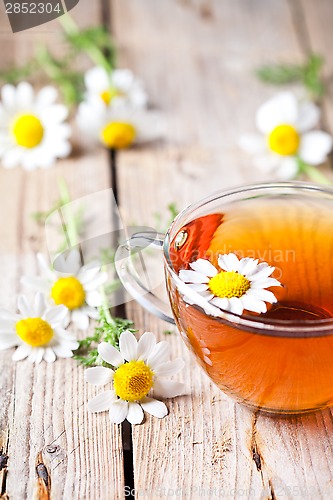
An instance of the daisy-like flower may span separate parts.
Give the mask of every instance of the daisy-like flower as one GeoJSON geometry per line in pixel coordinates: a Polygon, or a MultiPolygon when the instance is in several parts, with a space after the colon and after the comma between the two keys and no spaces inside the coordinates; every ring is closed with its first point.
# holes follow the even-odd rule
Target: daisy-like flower
{"type": "Polygon", "coordinates": [[[254,156],[254,164],[263,171],[270,172],[275,171],[278,177],[285,180],[295,178],[300,171],[302,164],[312,165],[319,165],[325,162],[326,157],[332,148],[332,138],[328,133],[317,130],[312,130],[318,123],[320,116],[320,109],[313,103],[305,100],[301,101],[297,99],[295,95],[289,92],[285,92],[277,95],[262,105],[258,110],[256,116],[256,123],[258,130],[264,135],[248,135],[241,137],[239,144],[241,148],[254,156]]]}
{"type": "Polygon", "coordinates": [[[64,122],[68,115],[68,110],[64,105],[56,104],[57,92],[55,88],[47,86],[42,89],[35,95],[33,88],[29,83],[21,82],[17,87],[7,84],[2,87],[1,92],[0,115],[0,157],[5,168],[12,168],[20,165],[27,170],[32,170],[39,167],[44,168],[50,167],[55,162],[56,158],[64,158],[70,153],[71,147],[68,140],[70,136],[70,126],[64,122]]]}
{"type": "MultiPolygon", "coordinates": [[[[178,277],[192,290],[196,292],[211,304],[222,310],[241,315],[244,310],[260,313],[265,313],[267,310],[266,302],[272,304],[278,301],[272,292],[265,289],[272,287],[281,286],[279,281],[270,277],[275,268],[270,266],[266,263],[258,263],[258,259],[248,258],[239,259],[233,252],[228,254],[219,255],[218,260],[219,270],[208,260],[201,258],[190,264],[191,270],[181,270],[178,277]]],[[[189,303],[194,304],[193,297],[190,298],[185,296],[184,300],[189,303]]]]}
{"type": "Polygon", "coordinates": [[[96,66],[85,73],[85,83],[87,91],[87,101],[92,97],[97,97],[102,100],[104,104],[108,106],[115,103],[118,100],[126,101],[131,106],[142,108],[146,107],[148,99],[142,83],[139,79],[137,79],[129,69],[117,69],[109,73],[102,67],[96,66]]]}
{"type": "Polygon", "coordinates": [[[81,103],[78,110],[77,121],[79,128],[89,137],[93,140],[101,143],[106,147],[110,149],[122,149],[127,148],[135,144],[140,144],[153,141],[162,137],[164,130],[164,123],[160,113],[145,110],[129,106],[122,102],[118,102],[107,108],[101,99],[92,98],[88,101],[81,103]]]}
{"type": "Polygon", "coordinates": [[[113,366],[115,370],[100,366],[92,368],[88,368],[85,372],[85,380],[90,383],[96,385],[112,384],[112,388],[96,396],[88,402],[88,407],[91,412],[109,411],[109,416],[112,423],[120,423],[126,419],[133,424],[138,424],[142,422],[144,415],[144,410],[156,417],[163,418],[168,412],[166,405],[162,402],[150,397],[150,392],[152,391],[162,397],[171,398],[184,393],[184,384],[171,380],[167,380],[163,378],[178,373],[184,366],[184,362],[181,357],[169,362],[169,344],[165,341],[157,343],[154,334],[146,331],[138,342],[130,331],[126,331],[121,334],[119,341],[119,351],[110,344],[103,342],[98,347],[99,354],[103,361],[113,366]]]}
{"type": "Polygon", "coordinates": [[[71,320],[78,328],[83,330],[88,328],[89,324],[89,318],[97,319],[98,315],[97,307],[101,305],[102,299],[101,295],[98,289],[107,279],[107,273],[101,272],[99,263],[95,261],[81,267],[81,259],[78,251],[75,249],[69,252],[67,256],[61,255],[56,259],[57,266],[57,270],[51,269],[42,254],[37,255],[40,268],[44,276],[38,277],[22,277],[22,283],[33,289],[43,292],[50,300],[53,304],[65,306],[69,311],[71,320]]]}
{"type": "Polygon", "coordinates": [[[68,358],[73,356],[73,350],[77,349],[79,345],[75,338],[68,333],[65,329],[68,323],[67,309],[63,306],[56,306],[51,307],[46,305],[44,297],[41,293],[37,293],[33,304],[30,304],[24,296],[19,296],[18,303],[19,314],[13,314],[3,309],[0,309],[0,350],[4,350],[12,347],[18,346],[12,357],[15,362],[27,358],[30,362],[40,363],[43,359],[48,362],[54,362],[57,356],[60,358],[68,358]]]}

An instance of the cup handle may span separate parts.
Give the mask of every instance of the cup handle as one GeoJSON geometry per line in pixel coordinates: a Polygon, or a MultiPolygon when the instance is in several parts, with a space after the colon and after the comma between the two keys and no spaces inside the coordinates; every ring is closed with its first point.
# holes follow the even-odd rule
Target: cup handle
{"type": "Polygon", "coordinates": [[[115,266],[120,280],[124,287],[137,302],[151,313],[167,322],[175,325],[175,321],[170,314],[170,307],[153,293],[143,285],[134,267],[132,256],[133,252],[149,246],[162,250],[164,239],[164,234],[153,232],[141,232],[132,235],[129,239],[120,245],[117,249],[115,256],[115,266]]]}

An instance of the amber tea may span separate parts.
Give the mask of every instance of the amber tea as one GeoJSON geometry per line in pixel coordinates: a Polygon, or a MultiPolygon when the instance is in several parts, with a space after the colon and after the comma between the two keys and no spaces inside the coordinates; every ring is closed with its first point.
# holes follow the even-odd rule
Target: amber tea
{"type": "MultiPolygon", "coordinates": [[[[189,269],[189,264],[199,258],[207,259],[216,267],[219,254],[235,253],[239,258],[251,257],[275,267],[272,277],[279,280],[283,286],[274,289],[277,304],[267,304],[268,311],[261,315],[244,310],[243,317],[275,325],[316,325],[330,321],[333,315],[333,202],[328,198],[319,198],[303,195],[258,197],[227,204],[223,210],[197,218],[179,230],[170,245],[170,259],[176,274],[182,269],[189,269]]],[[[230,322],[210,317],[200,307],[186,303],[173,282],[168,280],[169,295],[176,321],[180,331],[210,377],[222,390],[242,402],[256,408],[262,408],[274,412],[299,412],[317,409],[333,404],[333,331],[319,335],[303,334],[301,327],[296,334],[279,335],[251,327],[231,326],[230,322]]]]}

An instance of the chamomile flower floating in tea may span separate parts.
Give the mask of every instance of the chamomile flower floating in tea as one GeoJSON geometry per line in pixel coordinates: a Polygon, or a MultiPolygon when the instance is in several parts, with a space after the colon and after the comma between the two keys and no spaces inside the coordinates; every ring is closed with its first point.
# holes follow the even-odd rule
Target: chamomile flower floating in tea
{"type": "Polygon", "coordinates": [[[5,168],[12,168],[20,165],[27,170],[32,170],[36,168],[46,168],[51,166],[57,158],[63,158],[69,155],[71,148],[69,141],[70,133],[70,126],[64,122],[68,115],[68,110],[64,105],[56,104],[57,92],[53,87],[45,87],[36,94],[29,83],[21,82],[16,88],[9,84],[3,86],[1,92],[0,115],[0,157],[5,168]]]}
{"type": "MultiPolygon", "coordinates": [[[[278,301],[272,292],[265,289],[272,287],[281,286],[279,281],[270,277],[275,268],[270,266],[266,263],[258,263],[258,259],[248,258],[239,259],[233,252],[228,254],[219,255],[218,260],[219,270],[208,260],[200,258],[189,264],[192,270],[181,270],[178,277],[192,290],[196,292],[213,305],[220,309],[240,315],[246,310],[258,313],[265,313],[267,310],[266,302],[272,304],[278,301]]],[[[194,303],[192,299],[185,297],[184,300],[190,304],[194,303]]]]}
{"type": "Polygon", "coordinates": [[[119,101],[113,105],[107,107],[101,99],[95,97],[86,102],[80,104],[77,117],[78,126],[86,136],[97,142],[99,142],[109,149],[124,149],[134,145],[153,141],[162,137],[164,132],[164,122],[160,113],[136,108],[127,105],[119,101]]]}
{"type": "Polygon", "coordinates": [[[166,405],[150,396],[151,392],[165,398],[171,398],[184,393],[184,384],[173,380],[165,380],[164,377],[171,376],[179,372],[184,366],[184,362],[180,357],[170,362],[169,357],[169,344],[165,341],[157,343],[153,333],[147,332],[137,341],[131,332],[126,331],[121,334],[119,341],[119,351],[113,346],[105,342],[101,343],[98,347],[99,354],[103,361],[113,366],[115,370],[101,366],[89,368],[85,371],[85,381],[95,385],[103,385],[112,384],[112,388],[96,396],[88,402],[88,407],[91,412],[109,411],[110,422],[118,424],[126,419],[133,424],[138,424],[142,422],[145,411],[159,418],[165,417],[168,412],[166,405]]]}
{"type": "Polygon", "coordinates": [[[328,133],[317,130],[312,130],[318,123],[320,116],[320,110],[315,104],[309,101],[299,101],[291,92],[286,92],[277,95],[262,105],[258,110],[256,116],[257,129],[264,135],[246,135],[240,138],[240,147],[254,156],[254,162],[257,167],[266,172],[275,172],[278,177],[285,180],[295,178],[301,171],[304,165],[319,165],[325,162],[326,158],[332,147],[332,138],[328,133]]]}
{"type": "Polygon", "coordinates": [[[98,97],[107,106],[121,100],[132,106],[142,108],[146,107],[148,98],[141,81],[136,78],[130,70],[126,69],[116,69],[109,73],[102,67],[96,66],[86,72],[85,76],[86,94],[86,99],[88,100],[93,97],[98,97]]]}
{"type": "Polygon", "coordinates": [[[77,349],[79,344],[72,335],[68,333],[65,329],[68,323],[67,307],[61,305],[51,307],[46,305],[45,298],[41,293],[36,293],[34,304],[29,304],[27,300],[24,296],[19,296],[18,303],[19,314],[14,314],[2,309],[0,311],[0,350],[18,346],[12,357],[15,362],[26,358],[30,361],[36,363],[40,363],[43,359],[50,363],[55,361],[56,357],[63,358],[68,358],[73,356],[73,350],[77,349]]]}
{"type": "Polygon", "coordinates": [[[37,256],[40,268],[44,276],[38,277],[22,277],[22,283],[36,290],[43,292],[50,300],[54,305],[63,305],[68,309],[71,320],[78,328],[83,330],[89,327],[89,318],[97,319],[98,315],[97,307],[101,305],[102,299],[99,289],[102,284],[107,280],[107,273],[101,272],[101,265],[95,261],[81,267],[80,253],[75,249],[70,251],[67,257],[61,255],[57,259],[57,266],[58,270],[51,269],[44,257],[40,254],[37,256]]]}

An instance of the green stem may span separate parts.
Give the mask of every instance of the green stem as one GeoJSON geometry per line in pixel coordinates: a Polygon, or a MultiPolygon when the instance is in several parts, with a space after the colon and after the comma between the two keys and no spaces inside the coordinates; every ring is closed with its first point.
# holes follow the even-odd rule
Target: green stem
{"type": "Polygon", "coordinates": [[[66,217],[66,226],[69,243],[71,247],[75,247],[78,243],[79,236],[77,230],[75,219],[73,212],[70,195],[66,182],[64,178],[60,178],[58,181],[58,186],[60,194],[61,207],[65,213],[66,217]]]}
{"type": "MultiPolygon", "coordinates": [[[[87,54],[94,63],[98,66],[103,66],[107,71],[111,71],[112,69],[108,60],[100,49],[93,44],[89,44],[84,48],[87,54]]],[[[79,29],[75,22],[67,12],[65,15],[59,17],[58,20],[62,27],[64,31],[68,36],[69,38],[74,36],[78,34],[80,30],[79,29]]]]}
{"type": "Polygon", "coordinates": [[[323,174],[317,169],[319,168],[303,163],[301,167],[301,172],[304,172],[309,178],[315,182],[326,185],[332,185],[332,182],[323,174]]]}

